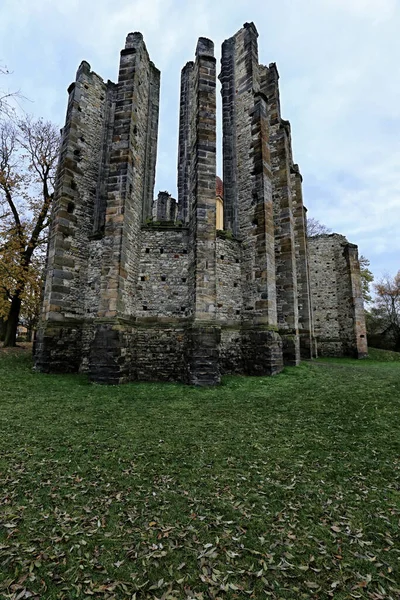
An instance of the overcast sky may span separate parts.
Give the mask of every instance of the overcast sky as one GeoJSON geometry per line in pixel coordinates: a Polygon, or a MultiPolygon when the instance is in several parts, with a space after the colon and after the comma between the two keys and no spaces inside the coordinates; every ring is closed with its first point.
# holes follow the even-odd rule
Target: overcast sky
{"type": "Polygon", "coordinates": [[[372,271],[378,277],[386,271],[394,275],[400,267],[400,0],[386,0],[187,0],[0,0],[0,64],[6,64],[13,74],[0,80],[0,88],[19,89],[29,100],[22,105],[26,111],[53,121],[61,127],[64,123],[68,87],[81,60],[86,59],[95,71],[105,79],[117,80],[119,54],[128,32],[142,31],[151,58],[161,71],[161,105],[156,189],[166,189],[176,195],[177,130],[180,68],[193,57],[198,36],[206,36],[214,40],[219,61],[221,42],[236,32],[247,21],[254,21],[259,33],[259,56],[262,63],[276,62],[280,73],[282,117],[291,121],[295,162],[299,163],[304,180],[304,201],[309,214],[359,246],[359,251],[370,259],[372,271]]]}

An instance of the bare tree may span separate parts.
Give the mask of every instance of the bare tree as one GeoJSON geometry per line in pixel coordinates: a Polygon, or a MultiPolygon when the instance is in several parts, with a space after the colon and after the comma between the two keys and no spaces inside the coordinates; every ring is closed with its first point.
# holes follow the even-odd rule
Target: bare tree
{"type": "MultiPolygon", "coordinates": [[[[0,84],[0,120],[6,118],[10,118],[14,112],[15,103],[18,99],[22,99],[23,97],[19,91],[11,91],[6,89],[0,84]]],[[[0,76],[6,76],[11,74],[11,73],[6,66],[0,63],[0,76]]]]}
{"type": "Polygon", "coordinates": [[[32,294],[37,285],[38,271],[35,265],[39,261],[35,258],[45,242],[53,193],[54,179],[60,143],[59,133],[54,125],[41,119],[37,120],[27,117],[16,122],[8,120],[0,124],[0,315],[6,320],[4,346],[14,346],[16,342],[17,327],[23,302],[28,302],[28,296],[32,294]]]}
{"type": "Polygon", "coordinates": [[[332,233],[332,230],[314,218],[311,218],[307,219],[307,237],[313,237],[319,235],[332,233]]]}

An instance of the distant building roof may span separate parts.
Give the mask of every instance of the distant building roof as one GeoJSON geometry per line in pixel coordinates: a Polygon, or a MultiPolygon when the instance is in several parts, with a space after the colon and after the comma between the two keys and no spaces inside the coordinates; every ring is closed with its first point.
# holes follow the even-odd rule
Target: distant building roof
{"type": "Polygon", "coordinates": [[[217,198],[219,196],[222,200],[223,198],[223,182],[221,178],[217,176],[216,179],[216,194],[217,198]]]}

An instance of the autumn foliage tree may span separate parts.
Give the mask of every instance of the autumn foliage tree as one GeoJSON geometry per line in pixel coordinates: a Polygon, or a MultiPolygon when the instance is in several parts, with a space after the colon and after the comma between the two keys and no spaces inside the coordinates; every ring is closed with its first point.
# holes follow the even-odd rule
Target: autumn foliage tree
{"type": "Polygon", "coordinates": [[[59,149],[59,134],[54,125],[41,119],[35,120],[29,117],[16,121],[9,119],[0,123],[0,315],[5,323],[4,346],[14,346],[16,342],[17,328],[22,306],[29,315],[40,296],[40,278],[43,265],[43,256],[53,194],[54,179],[59,149]]]}
{"type": "Polygon", "coordinates": [[[363,299],[365,304],[372,302],[372,298],[370,290],[370,286],[374,279],[374,276],[369,268],[370,266],[370,262],[364,255],[360,255],[359,259],[361,280],[362,293],[363,299]]]}
{"type": "Polygon", "coordinates": [[[394,276],[384,275],[374,286],[376,294],[375,303],[375,319],[379,320],[381,332],[393,341],[393,350],[400,352],[400,271],[394,276]]]}

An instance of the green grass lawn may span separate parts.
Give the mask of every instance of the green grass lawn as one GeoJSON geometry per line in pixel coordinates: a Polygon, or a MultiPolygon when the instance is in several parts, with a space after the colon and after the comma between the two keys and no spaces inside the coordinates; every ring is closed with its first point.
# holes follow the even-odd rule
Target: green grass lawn
{"type": "Polygon", "coordinates": [[[227,377],[218,389],[198,389],[172,384],[132,384],[111,388],[90,384],[84,376],[53,376],[33,373],[27,352],[0,353],[0,598],[18,600],[26,598],[62,599],[87,598],[111,599],[262,598],[400,599],[399,486],[400,422],[400,361],[382,361],[386,353],[372,352],[373,359],[321,361],[287,369],[274,378],[227,377]]]}

